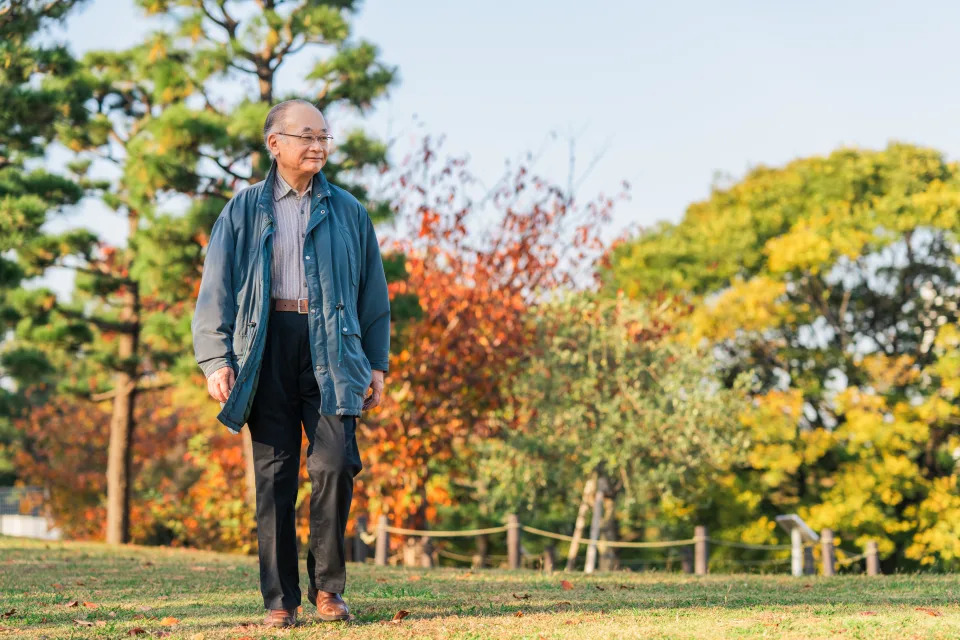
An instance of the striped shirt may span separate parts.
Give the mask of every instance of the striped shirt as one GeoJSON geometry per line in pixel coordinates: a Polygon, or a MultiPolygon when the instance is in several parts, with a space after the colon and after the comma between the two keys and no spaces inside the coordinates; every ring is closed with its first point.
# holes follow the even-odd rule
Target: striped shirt
{"type": "Polygon", "coordinates": [[[273,193],[274,199],[274,212],[277,228],[274,235],[271,268],[272,281],[271,288],[271,297],[285,299],[307,298],[308,294],[302,258],[305,234],[311,206],[311,182],[304,193],[298,195],[295,189],[288,184],[277,170],[273,193]]]}

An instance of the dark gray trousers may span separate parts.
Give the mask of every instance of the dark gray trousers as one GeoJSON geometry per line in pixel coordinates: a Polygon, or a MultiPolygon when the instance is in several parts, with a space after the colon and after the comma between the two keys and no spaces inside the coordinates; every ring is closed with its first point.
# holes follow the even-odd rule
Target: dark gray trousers
{"type": "Polygon", "coordinates": [[[261,370],[248,422],[252,438],[256,483],[256,514],[259,549],[260,587],[266,609],[295,608],[301,604],[295,510],[298,486],[302,437],[301,425],[309,440],[306,465],[311,484],[309,546],[306,559],[310,586],[321,591],[343,593],[346,579],[344,535],[353,493],[353,480],[362,467],[355,435],[357,416],[320,415],[321,396],[310,357],[307,315],[271,309],[261,370]]]}

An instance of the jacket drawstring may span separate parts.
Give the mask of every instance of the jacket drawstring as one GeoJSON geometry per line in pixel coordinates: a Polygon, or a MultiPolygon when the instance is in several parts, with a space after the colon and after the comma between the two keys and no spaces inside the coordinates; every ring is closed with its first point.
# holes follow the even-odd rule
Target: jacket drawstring
{"type": "Polygon", "coordinates": [[[342,339],[343,329],[341,325],[342,311],[344,306],[342,301],[335,306],[338,311],[337,316],[337,324],[338,344],[337,348],[338,352],[338,367],[342,365],[342,339]]]}

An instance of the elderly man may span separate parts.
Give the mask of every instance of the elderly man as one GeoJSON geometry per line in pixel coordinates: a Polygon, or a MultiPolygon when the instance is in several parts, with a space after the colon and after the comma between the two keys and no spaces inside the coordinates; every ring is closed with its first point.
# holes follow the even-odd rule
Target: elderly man
{"type": "Polygon", "coordinates": [[[206,376],[209,394],[222,404],[218,419],[236,434],[246,422],[253,440],[261,591],[267,613],[264,623],[273,626],[293,626],[301,600],[295,517],[303,426],[308,439],[307,467],[311,481],[309,546],[306,561],[309,577],[307,596],[322,620],[349,620],[349,611],[341,596],[345,585],[344,534],[353,492],[353,480],[362,468],[355,433],[361,411],[379,405],[388,364],[390,317],[388,291],[378,243],[368,211],[350,193],[328,182],[321,170],[328,158],[332,137],[322,113],[307,101],[293,100],[274,105],[264,122],[264,142],[274,158],[265,180],[238,192],[226,205],[211,230],[192,327],[196,360],[206,376]]]}

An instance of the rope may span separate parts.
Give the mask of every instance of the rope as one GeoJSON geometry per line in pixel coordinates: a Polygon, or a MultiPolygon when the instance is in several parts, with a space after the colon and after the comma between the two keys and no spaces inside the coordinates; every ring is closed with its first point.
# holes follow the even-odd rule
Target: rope
{"type": "Polygon", "coordinates": [[[467,562],[473,562],[473,556],[469,555],[461,554],[441,549],[437,552],[440,556],[450,558],[456,560],[467,562]]]}
{"type": "Polygon", "coordinates": [[[386,531],[393,534],[409,535],[429,537],[449,537],[472,536],[482,535],[505,532],[509,527],[505,525],[504,526],[460,531],[433,531],[409,529],[387,526],[386,531]]]}
{"type": "MultiPolygon", "coordinates": [[[[598,545],[617,548],[656,548],[688,545],[694,543],[694,539],[687,540],[648,542],[602,541],[598,541],[598,545]]],[[[571,536],[564,535],[547,531],[524,525],[520,527],[525,532],[546,537],[570,542],[575,539],[571,536]]],[[[580,542],[584,544],[590,544],[590,539],[581,538],[580,542]]]]}
{"type": "Polygon", "coordinates": [[[841,560],[836,560],[836,565],[843,565],[852,563],[861,560],[867,556],[866,552],[841,560]]]}
{"type": "MultiPolygon", "coordinates": [[[[465,537],[492,534],[505,532],[510,529],[510,525],[458,531],[440,531],[418,530],[387,526],[386,531],[393,534],[429,537],[465,537]]],[[[685,546],[698,542],[696,538],[668,541],[637,542],[619,541],[597,541],[601,545],[613,548],[659,548],[685,546]]],[[[734,547],[751,550],[773,551],[780,550],[790,550],[792,545],[757,544],[745,543],[723,540],[709,537],[704,540],[720,546],[734,547]]],[[[525,525],[521,525],[520,529],[528,533],[558,540],[572,542],[574,537],[544,530],[525,525]]],[[[590,539],[580,537],[579,542],[585,545],[590,545],[590,539]]],[[[803,548],[810,548],[817,547],[816,543],[804,543],[803,548]]]]}

